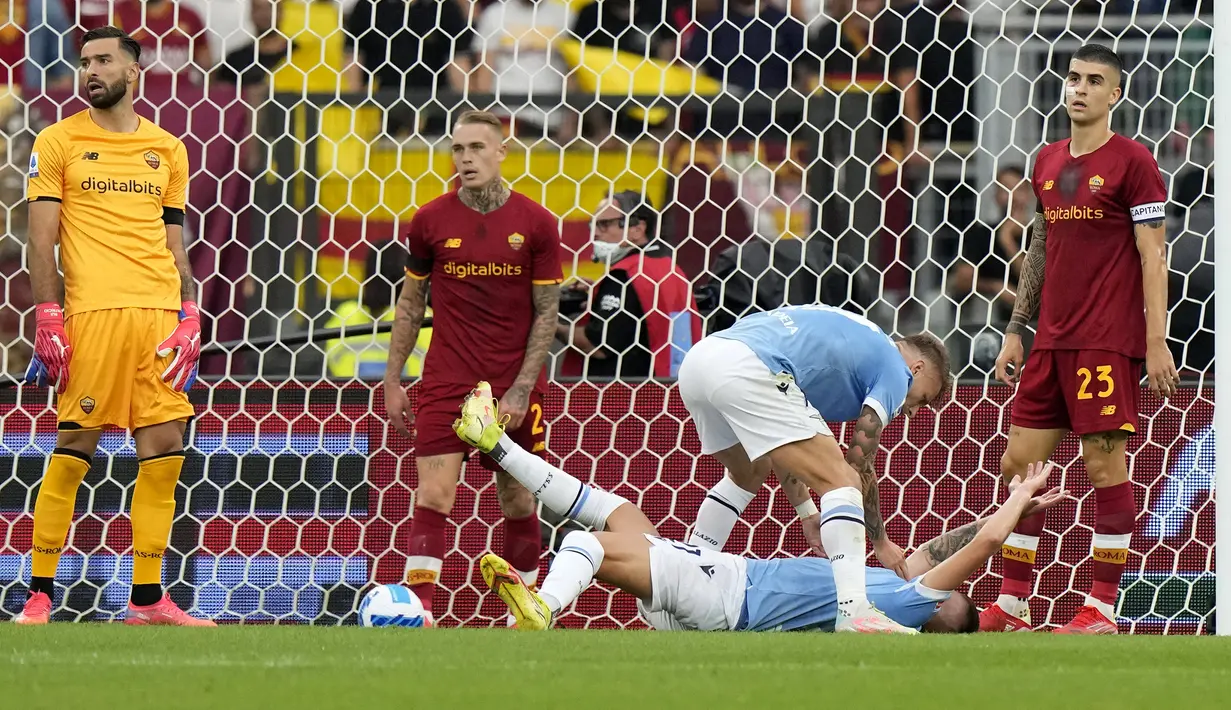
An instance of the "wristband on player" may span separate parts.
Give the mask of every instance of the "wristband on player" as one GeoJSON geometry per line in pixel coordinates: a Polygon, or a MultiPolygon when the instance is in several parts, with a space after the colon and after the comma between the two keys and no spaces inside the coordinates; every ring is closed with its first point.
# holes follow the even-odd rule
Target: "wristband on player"
{"type": "Polygon", "coordinates": [[[59,304],[55,302],[48,302],[35,305],[36,323],[49,324],[59,323],[62,326],[64,322],[63,310],[59,304]]]}
{"type": "Polygon", "coordinates": [[[810,496],[807,500],[795,506],[795,508],[800,519],[804,519],[810,517],[819,513],[817,506],[810,496]]]}

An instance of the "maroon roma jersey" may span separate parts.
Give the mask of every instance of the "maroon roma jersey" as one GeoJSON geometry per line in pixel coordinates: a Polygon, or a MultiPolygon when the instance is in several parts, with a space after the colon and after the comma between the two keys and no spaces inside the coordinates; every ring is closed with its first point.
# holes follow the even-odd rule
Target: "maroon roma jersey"
{"type": "MultiPolygon", "coordinates": [[[[432,340],[424,363],[423,378],[428,382],[471,385],[485,379],[498,391],[511,386],[520,371],[535,313],[531,286],[562,282],[559,224],[554,214],[525,196],[513,191],[505,205],[486,215],[464,206],[455,190],[431,201],[412,216],[407,235],[409,255],[407,273],[410,278],[431,280],[431,303],[434,314],[432,340]]],[[[541,392],[546,386],[545,367],[536,384],[541,392]]]]}
{"type": "Polygon", "coordinates": [[[1037,157],[1031,182],[1047,226],[1046,261],[1038,328],[1033,348],[1046,350],[1107,350],[1136,359],[1146,358],[1145,309],[1140,258],[1135,239],[1134,224],[1165,219],[1166,190],[1155,159],[1145,146],[1117,134],[1095,152],[1076,158],[1071,156],[1068,139],[1044,147],[1037,157]]]}

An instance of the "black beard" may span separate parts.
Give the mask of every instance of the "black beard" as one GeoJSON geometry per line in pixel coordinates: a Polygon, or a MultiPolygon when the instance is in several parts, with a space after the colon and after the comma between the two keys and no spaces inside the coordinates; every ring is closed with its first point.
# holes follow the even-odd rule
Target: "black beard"
{"type": "Polygon", "coordinates": [[[92,107],[102,110],[106,110],[111,108],[118,104],[126,95],[127,87],[126,80],[122,79],[114,84],[107,86],[103,94],[95,98],[90,96],[87,88],[87,97],[92,107]]]}

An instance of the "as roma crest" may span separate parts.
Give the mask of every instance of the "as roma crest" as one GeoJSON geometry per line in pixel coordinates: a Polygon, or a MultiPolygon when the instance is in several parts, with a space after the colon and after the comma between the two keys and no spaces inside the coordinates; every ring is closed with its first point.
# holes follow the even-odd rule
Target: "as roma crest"
{"type": "Polygon", "coordinates": [[[1089,179],[1088,184],[1091,193],[1097,193],[1102,187],[1105,181],[1101,176],[1095,175],[1089,179]]]}
{"type": "Polygon", "coordinates": [[[508,237],[508,242],[511,248],[515,250],[520,250],[524,244],[525,238],[518,233],[514,233],[508,237]]]}
{"type": "Polygon", "coordinates": [[[160,167],[161,163],[159,156],[153,151],[147,151],[143,156],[146,163],[153,169],[157,169],[160,167]]]}
{"type": "Polygon", "coordinates": [[[89,414],[93,412],[97,402],[91,397],[88,396],[81,399],[79,403],[82,410],[85,414],[89,414]]]}

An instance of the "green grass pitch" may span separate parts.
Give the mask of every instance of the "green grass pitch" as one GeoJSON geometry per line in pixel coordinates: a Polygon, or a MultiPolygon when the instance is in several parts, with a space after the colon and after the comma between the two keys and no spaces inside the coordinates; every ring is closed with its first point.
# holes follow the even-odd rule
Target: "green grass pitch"
{"type": "Polygon", "coordinates": [[[17,709],[266,708],[491,708],[667,710],[678,708],[891,708],[905,710],[976,708],[989,710],[1071,708],[1093,710],[1231,708],[1231,643],[1219,638],[1059,638],[1041,634],[951,637],[861,637],[846,635],[558,631],[533,635],[504,630],[424,630],[303,627],[227,627],[216,629],[127,628],[117,624],[58,624],[36,629],[0,623],[0,706],[17,709]]]}

